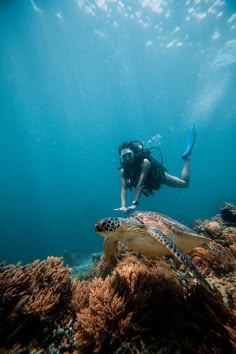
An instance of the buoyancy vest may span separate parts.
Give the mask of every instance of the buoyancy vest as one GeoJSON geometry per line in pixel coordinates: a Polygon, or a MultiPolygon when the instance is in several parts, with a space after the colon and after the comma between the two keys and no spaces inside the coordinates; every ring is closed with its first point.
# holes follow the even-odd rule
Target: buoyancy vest
{"type": "Polygon", "coordinates": [[[126,180],[127,187],[131,189],[134,187],[136,188],[138,183],[139,177],[141,173],[142,163],[145,158],[149,160],[151,164],[151,166],[147,176],[144,182],[143,190],[143,194],[146,196],[152,195],[155,191],[159,190],[161,186],[165,181],[165,173],[166,169],[161,162],[152,156],[149,150],[145,149],[138,157],[136,157],[134,162],[132,165],[122,166],[126,180]]]}

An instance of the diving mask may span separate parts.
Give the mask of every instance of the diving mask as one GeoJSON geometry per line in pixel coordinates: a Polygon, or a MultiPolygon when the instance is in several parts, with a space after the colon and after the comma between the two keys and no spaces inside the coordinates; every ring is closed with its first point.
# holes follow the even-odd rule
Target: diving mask
{"type": "Polygon", "coordinates": [[[134,162],[134,153],[131,149],[127,148],[126,148],[122,150],[121,151],[120,156],[121,164],[129,164],[134,162]]]}

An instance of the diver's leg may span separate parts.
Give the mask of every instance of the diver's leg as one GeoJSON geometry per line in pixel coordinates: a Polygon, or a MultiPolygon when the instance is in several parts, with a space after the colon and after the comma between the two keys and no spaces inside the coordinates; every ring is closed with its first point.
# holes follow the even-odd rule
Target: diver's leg
{"type": "Polygon", "coordinates": [[[192,127],[189,132],[188,142],[187,147],[183,155],[182,154],[182,159],[184,159],[184,164],[181,175],[181,179],[171,175],[165,173],[165,180],[164,184],[171,187],[180,188],[186,188],[189,186],[190,178],[190,158],[192,151],[193,148],[195,144],[196,139],[196,135],[195,124],[193,123],[192,127]]]}
{"type": "Polygon", "coordinates": [[[189,185],[190,177],[190,157],[187,157],[185,160],[182,171],[181,176],[182,180],[186,182],[187,186],[189,185]]]}
{"type": "Polygon", "coordinates": [[[165,180],[164,184],[171,187],[180,188],[186,188],[189,186],[190,176],[190,159],[188,156],[185,160],[181,175],[181,179],[177,177],[171,175],[165,172],[165,180]]]}

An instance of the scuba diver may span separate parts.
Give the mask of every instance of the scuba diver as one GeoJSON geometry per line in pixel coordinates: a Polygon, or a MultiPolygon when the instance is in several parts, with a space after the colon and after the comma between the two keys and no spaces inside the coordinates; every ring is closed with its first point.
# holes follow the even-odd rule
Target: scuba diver
{"type": "Polygon", "coordinates": [[[121,184],[121,207],[113,210],[128,213],[133,210],[139,205],[139,201],[142,193],[147,197],[154,194],[154,192],[160,189],[161,185],[166,185],[170,187],[181,188],[186,188],[189,186],[190,176],[190,157],[195,143],[196,137],[195,124],[193,124],[189,134],[187,147],[182,157],[184,161],[184,165],[182,169],[181,178],[179,178],[169,174],[163,164],[163,159],[160,149],[161,158],[161,162],[155,159],[152,155],[149,148],[144,148],[143,144],[139,141],[135,141],[123,142],[119,147],[120,164],[121,184]],[[130,206],[126,206],[127,189],[133,190],[131,189],[135,187],[135,196],[134,200],[130,206]]]}

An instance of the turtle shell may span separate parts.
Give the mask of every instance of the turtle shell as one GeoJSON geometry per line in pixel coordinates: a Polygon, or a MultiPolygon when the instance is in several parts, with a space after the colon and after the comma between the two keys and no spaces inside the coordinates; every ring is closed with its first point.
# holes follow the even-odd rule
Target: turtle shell
{"type": "Polygon", "coordinates": [[[163,225],[167,230],[169,229],[173,231],[174,232],[188,233],[192,233],[196,235],[198,235],[195,231],[179,222],[163,214],[159,213],[143,211],[137,211],[132,214],[133,218],[134,217],[142,223],[145,224],[152,224],[159,227],[163,225]]]}
{"type": "Polygon", "coordinates": [[[191,251],[195,247],[209,241],[209,239],[204,236],[197,234],[195,231],[179,222],[163,214],[152,212],[140,211],[136,212],[132,214],[132,218],[133,217],[143,224],[147,226],[153,227],[157,227],[162,232],[181,248],[187,252],[191,251]]]}

